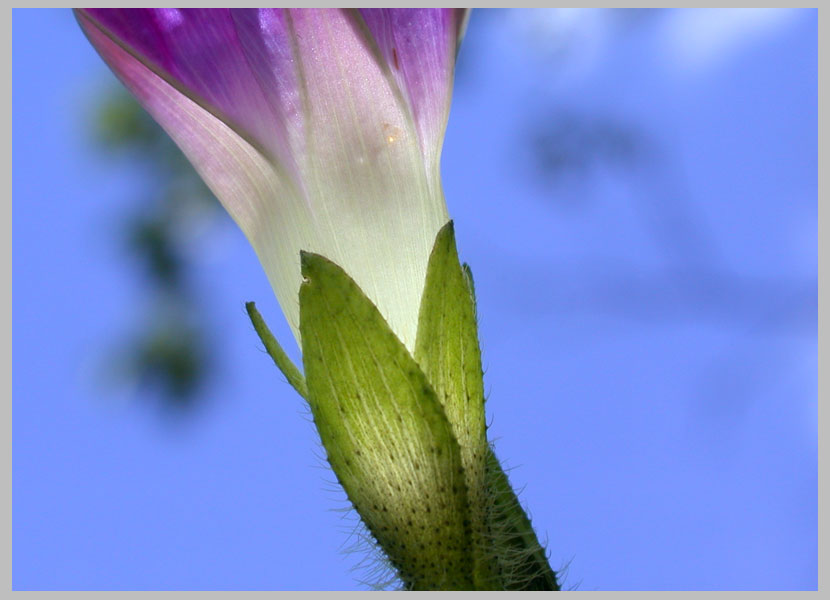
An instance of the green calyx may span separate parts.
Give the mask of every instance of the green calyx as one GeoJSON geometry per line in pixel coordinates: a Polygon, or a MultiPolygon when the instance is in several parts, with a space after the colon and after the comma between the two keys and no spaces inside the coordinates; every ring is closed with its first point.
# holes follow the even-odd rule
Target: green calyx
{"type": "Polygon", "coordinates": [[[498,589],[499,585],[486,551],[488,546],[487,531],[488,498],[486,480],[486,459],[488,451],[484,405],[483,375],[476,323],[475,307],[467,277],[458,259],[452,221],[438,233],[430,258],[421,304],[414,356],[435,390],[460,448],[460,453],[467,489],[467,503],[472,523],[471,538],[474,567],[473,576],[476,589],[498,589]]]}
{"type": "Polygon", "coordinates": [[[255,328],[270,354],[291,385],[308,401],[331,467],[364,523],[398,573],[407,590],[557,590],[559,585],[526,515],[486,439],[483,380],[472,279],[468,266],[459,263],[452,221],[439,231],[430,259],[422,298],[414,357],[395,335],[372,302],[339,266],[317,254],[301,253],[303,281],[300,290],[300,328],[305,378],[287,358],[251,302],[246,306],[255,328]]]}

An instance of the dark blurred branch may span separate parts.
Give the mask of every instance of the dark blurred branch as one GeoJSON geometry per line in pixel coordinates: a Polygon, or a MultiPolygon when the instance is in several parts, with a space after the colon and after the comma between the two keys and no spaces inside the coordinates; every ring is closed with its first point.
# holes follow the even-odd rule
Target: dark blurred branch
{"type": "Polygon", "coordinates": [[[493,276],[505,289],[505,300],[513,306],[521,306],[521,317],[549,315],[593,314],[615,316],[652,325],[673,322],[708,323],[739,332],[765,333],[772,335],[815,335],[818,295],[815,283],[794,278],[736,276],[732,273],[717,269],[705,270],[675,266],[657,270],[640,268],[634,265],[592,258],[589,263],[565,264],[548,261],[525,261],[493,276]],[[545,294],[525,294],[527,281],[534,281],[539,290],[551,290],[545,294]],[[517,290],[513,297],[506,290],[517,290]]]}
{"type": "Polygon", "coordinates": [[[171,405],[192,407],[216,361],[210,340],[216,334],[208,331],[199,303],[193,301],[198,294],[189,274],[194,265],[188,258],[186,233],[194,214],[209,214],[211,218],[221,218],[223,214],[212,195],[172,141],[125,90],[118,88],[102,101],[94,127],[95,141],[112,161],[126,160],[149,175],[142,178],[146,185],[137,191],[137,209],[125,215],[120,229],[130,262],[142,272],[145,285],[143,316],[137,316],[133,334],[115,342],[121,368],[115,370],[157,392],[171,405]]]}

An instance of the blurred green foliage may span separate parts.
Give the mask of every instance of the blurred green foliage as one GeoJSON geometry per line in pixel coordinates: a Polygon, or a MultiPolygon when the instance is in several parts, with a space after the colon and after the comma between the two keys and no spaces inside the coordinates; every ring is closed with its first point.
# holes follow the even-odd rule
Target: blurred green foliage
{"type": "Polygon", "coordinates": [[[198,296],[191,274],[193,266],[187,247],[194,220],[217,219],[225,216],[218,203],[180,151],[167,135],[121,86],[105,96],[96,110],[92,133],[95,144],[110,161],[130,161],[130,165],[146,174],[142,179],[147,184],[135,192],[140,197],[112,199],[120,204],[132,201],[136,208],[124,213],[120,232],[131,268],[144,275],[143,314],[133,316],[132,332],[114,341],[117,372],[123,375],[123,383],[138,383],[142,391],[152,391],[169,406],[193,406],[216,362],[207,319],[202,314],[204,307],[192,300],[198,296]]]}

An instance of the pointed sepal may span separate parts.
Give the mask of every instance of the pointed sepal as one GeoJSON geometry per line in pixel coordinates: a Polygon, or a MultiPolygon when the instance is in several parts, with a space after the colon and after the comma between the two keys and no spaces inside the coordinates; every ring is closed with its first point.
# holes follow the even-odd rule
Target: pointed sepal
{"type": "Polygon", "coordinates": [[[486,529],[488,533],[488,561],[497,576],[500,590],[548,591],[559,591],[560,587],[556,572],[550,567],[544,547],[540,543],[529,519],[494,452],[489,449],[487,457],[487,466],[486,477],[489,496],[491,500],[488,513],[486,529]]]}
{"type": "Polygon", "coordinates": [[[559,590],[558,582],[527,516],[486,438],[483,375],[477,329],[475,289],[471,269],[467,264],[461,264],[458,257],[453,226],[451,221],[438,233],[430,259],[420,311],[415,357],[437,392],[460,446],[467,487],[474,548],[474,578],[477,589],[524,590],[559,590]]]}
{"type": "Polygon", "coordinates": [[[304,280],[300,290],[300,326],[309,400],[313,417],[333,470],[365,524],[410,589],[472,589],[473,566],[465,481],[459,446],[433,388],[402,342],[396,337],[373,304],[341,268],[321,255],[302,253],[302,272],[304,280]]]}
{"type": "Polygon", "coordinates": [[[305,377],[291,360],[273,335],[253,302],[246,302],[246,310],[252,323],[266,350],[292,387],[305,399],[308,395],[305,377]]]}
{"type": "Polygon", "coordinates": [[[486,521],[489,500],[487,492],[485,475],[488,447],[486,437],[483,378],[474,302],[471,290],[471,283],[458,258],[453,224],[451,220],[438,233],[429,260],[425,285],[420,308],[418,330],[415,347],[415,358],[432,384],[444,409],[460,447],[462,464],[464,468],[472,527],[472,537],[475,558],[474,577],[477,589],[496,589],[498,585],[488,559],[486,521]]]}

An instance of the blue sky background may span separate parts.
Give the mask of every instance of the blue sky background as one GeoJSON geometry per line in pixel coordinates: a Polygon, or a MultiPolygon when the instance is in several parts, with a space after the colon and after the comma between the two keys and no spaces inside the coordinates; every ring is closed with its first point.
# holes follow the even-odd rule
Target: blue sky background
{"type": "MultiPolygon", "coordinates": [[[[553,568],[568,567],[564,585],[588,589],[816,589],[817,581],[817,10],[615,11],[586,10],[474,12],[462,52],[443,160],[445,191],[462,253],[476,277],[491,432],[541,536],[547,539],[553,568]]],[[[306,409],[262,351],[243,310],[245,300],[256,300],[277,336],[299,357],[256,256],[228,218],[193,230],[193,277],[221,359],[194,408],[171,415],[144,387],[115,384],[105,375],[113,340],[141,313],[144,281],[125,262],[115,223],[140,200],[147,178],[129,159],[113,160],[90,140],[97,97],[112,90],[114,79],[83,37],[69,10],[13,11],[13,587],[19,589],[360,589],[359,554],[345,552],[355,525],[320,458],[323,454],[306,409]]]]}

